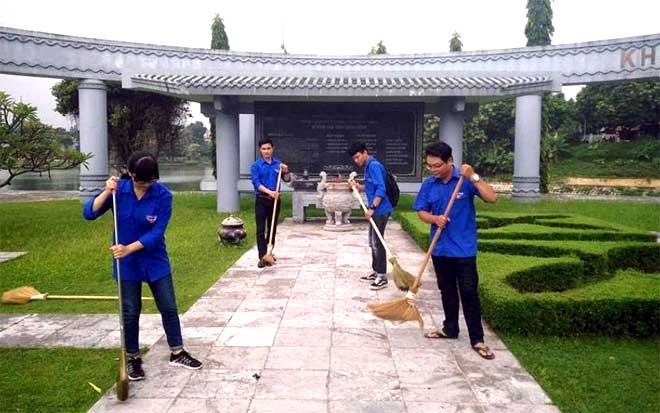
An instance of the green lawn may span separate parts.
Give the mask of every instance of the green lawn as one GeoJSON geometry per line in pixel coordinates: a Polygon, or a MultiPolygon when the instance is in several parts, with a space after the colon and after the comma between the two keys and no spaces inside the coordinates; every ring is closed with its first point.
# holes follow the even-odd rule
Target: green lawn
{"type": "Polygon", "coordinates": [[[598,144],[583,144],[572,146],[570,150],[570,156],[563,156],[559,162],[551,165],[550,169],[551,181],[557,181],[567,177],[606,178],[637,178],[660,179],[660,140],[656,139],[639,140],[641,141],[598,144]]]}
{"type": "MultiPolygon", "coordinates": [[[[5,291],[24,285],[31,285],[41,292],[56,294],[116,295],[116,286],[111,277],[112,262],[109,251],[112,229],[112,215],[108,213],[96,221],[84,221],[81,214],[81,204],[77,201],[52,201],[54,202],[0,203],[0,251],[28,251],[26,256],[1,264],[0,291],[5,291]]],[[[166,234],[166,241],[171,260],[178,304],[181,312],[185,312],[238,258],[254,245],[253,198],[243,199],[241,215],[249,235],[240,246],[220,246],[215,232],[226,215],[215,213],[215,197],[207,194],[175,195],[173,216],[166,234]]],[[[111,313],[116,311],[116,303],[91,301],[57,301],[53,300],[17,306],[0,305],[0,312],[85,313],[111,313]]],[[[145,303],[144,312],[156,312],[155,304],[145,303]]],[[[143,291],[144,295],[151,295],[146,286],[143,291]]]]}
{"type": "Polygon", "coordinates": [[[0,356],[4,366],[0,371],[0,411],[33,413],[40,412],[86,412],[101,396],[89,383],[93,384],[105,392],[114,384],[118,365],[118,350],[98,349],[38,349],[0,348],[0,356]]]}
{"type": "Polygon", "coordinates": [[[619,412],[652,413],[660,411],[660,339],[641,339],[598,337],[559,338],[555,337],[529,337],[506,334],[500,334],[501,339],[535,378],[564,413],[581,412],[619,412]]]}

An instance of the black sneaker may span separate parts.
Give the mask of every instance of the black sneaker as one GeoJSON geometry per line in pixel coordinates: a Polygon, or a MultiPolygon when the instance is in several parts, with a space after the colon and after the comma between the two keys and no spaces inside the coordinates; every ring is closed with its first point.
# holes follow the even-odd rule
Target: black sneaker
{"type": "Polygon", "coordinates": [[[258,264],[257,263],[258,268],[264,268],[266,265],[264,261],[262,260],[264,259],[259,259],[258,264]]]}
{"type": "Polygon", "coordinates": [[[143,363],[142,359],[138,356],[139,357],[129,357],[127,364],[127,369],[128,377],[130,381],[139,381],[145,379],[145,373],[142,367],[142,363],[143,363]]]}
{"type": "Polygon", "coordinates": [[[360,277],[360,280],[365,281],[372,283],[376,280],[377,276],[378,275],[374,272],[371,273],[371,274],[364,276],[360,277]]]}
{"type": "Polygon", "coordinates": [[[370,284],[370,289],[373,290],[378,290],[386,288],[388,285],[388,281],[385,279],[381,278],[377,278],[374,282],[370,284]]]}
{"type": "Polygon", "coordinates": [[[179,354],[175,354],[171,353],[170,357],[169,366],[179,366],[194,370],[202,368],[202,363],[198,360],[191,356],[187,351],[183,350],[179,354]]]}

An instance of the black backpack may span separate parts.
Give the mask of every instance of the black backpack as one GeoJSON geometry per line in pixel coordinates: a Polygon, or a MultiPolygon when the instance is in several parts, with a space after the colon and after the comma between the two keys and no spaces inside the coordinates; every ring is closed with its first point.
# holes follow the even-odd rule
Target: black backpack
{"type": "Polygon", "coordinates": [[[400,190],[397,183],[396,177],[390,173],[390,171],[385,168],[385,181],[386,193],[389,200],[392,206],[392,207],[396,207],[398,203],[400,196],[400,190]]]}

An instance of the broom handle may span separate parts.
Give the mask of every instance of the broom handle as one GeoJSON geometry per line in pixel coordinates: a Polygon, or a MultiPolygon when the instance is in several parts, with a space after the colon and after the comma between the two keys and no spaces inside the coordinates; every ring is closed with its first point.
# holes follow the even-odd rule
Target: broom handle
{"type": "MultiPolygon", "coordinates": [[[[417,292],[416,291],[419,286],[421,282],[422,277],[432,253],[439,239],[442,229],[438,228],[425,255],[422,266],[421,266],[413,285],[409,290],[417,292]]],[[[461,176],[452,194],[449,202],[445,210],[443,215],[447,218],[451,210],[455,200],[464,180],[464,176],[461,176]]]]}
{"type": "MultiPolygon", "coordinates": [[[[120,338],[121,342],[120,346],[122,355],[125,354],[125,338],[124,333],[123,310],[121,287],[121,275],[120,264],[119,259],[114,259],[117,273],[118,299],[119,314],[120,328],[120,338]]],[[[114,245],[119,245],[117,214],[116,189],[112,193],[113,209],[114,231],[114,245]]],[[[124,369],[127,367],[123,366],[119,367],[124,369]]]]}
{"type": "MultiPolygon", "coordinates": [[[[273,235],[274,231],[273,230],[275,223],[277,207],[278,202],[279,198],[279,194],[278,197],[274,200],[274,204],[271,225],[269,231],[269,241],[268,245],[272,247],[273,239],[273,235]]],[[[276,187],[276,192],[279,192],[282,170],[281,165],[280,165],[276,187]]]]}
{"type": "MultiPolygon", "coordinates": [[[[98,296],[76,295],[59,295],[41,294],[44,296],[43,299],[52,300],[50,299],[71,300],[116,300],[120,297],[114,296],[98,296]]],[[[142,300],[146,300],[151,301],[155,299],[152,297],[141,297],[142,300]]],[[[33,297],[30,299],[42,299],[33,297]]]]}
{"type": "MultiPolygon", "coordinates": [[[[393,256],[384,239],[374,220],[370,216],[369,220],[375,232],[385,249],[387,254],[390,256],[393,256]]],[[[366,215],[367,209],[362,198],[356,188],[357,187],[352,187],[353,195],[358,199],[361,206],[366,215]]]]}

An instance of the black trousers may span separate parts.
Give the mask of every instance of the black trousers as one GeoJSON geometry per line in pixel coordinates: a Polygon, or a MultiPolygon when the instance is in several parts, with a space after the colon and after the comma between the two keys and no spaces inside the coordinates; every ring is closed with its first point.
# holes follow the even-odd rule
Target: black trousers
{"type": "Polygon", "coordinates": [[[441,292],[442,301],[445,317],[443,324],[447,334],[452,337],[458,336],[459,332],[458,318],[459,314],[459,293],[471,343],[473,345],[479,342],[483,342],[483,328],[481,320],[481,309],[478,291],[478,276],[476,262],[476,257],[456,258],[448,257],[432,256],[434,267],[436,274],[438,286],[441,292]]]}
{"type": "Polygon", "coordinates": [[[259,259],[261,259],[267,252],[267,246],[271,229],[273,232],[273,245],[275,245],[277,222],[279,218],[281,202],[278,201],[275,222],[273,228],[271,228],[272,218],[274,203],[274,199],[264,195],[257,195],[255,202],[256,237],[258,249],[259,259]]]}

